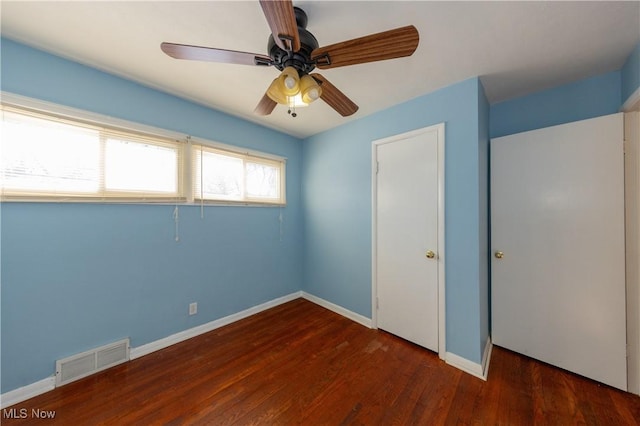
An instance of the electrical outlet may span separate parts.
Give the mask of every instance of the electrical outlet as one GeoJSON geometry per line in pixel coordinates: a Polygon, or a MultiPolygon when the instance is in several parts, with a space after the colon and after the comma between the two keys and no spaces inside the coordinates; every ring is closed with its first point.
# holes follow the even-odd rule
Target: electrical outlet
{"type": "Polygon", "coordinates": [[[189,304],[189,315],[195,315],[197,312],[197,302],[194,302],[189,304]]]}

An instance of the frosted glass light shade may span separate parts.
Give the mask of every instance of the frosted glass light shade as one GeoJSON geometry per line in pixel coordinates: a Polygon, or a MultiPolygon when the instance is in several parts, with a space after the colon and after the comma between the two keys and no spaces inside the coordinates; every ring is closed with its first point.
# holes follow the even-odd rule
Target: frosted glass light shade
{"type": "Polygon", "coordinates": [[[275,102],[281,104],[288,104],[287,97],[288,96],[284,95],[280,89],[280,76],[279,78],[274,79],[268,89],[266,95],[275,102]]]}
{"type": "Polygon", "coordinates": [[[300,92],[300,79],[298,73],[296,69],[292,67],[286,67],[282,72],[279,78],[279,86],[281,92],[286,96],[293,96],[300,92]]]}
{"type": "Polygon", "coordinates": [[[300,80],[300,91],[303,103],[309,104],[316,100],[320,97],[322,93],[322,89],[312,77],[308,75],[304,75],[300,80]]]}

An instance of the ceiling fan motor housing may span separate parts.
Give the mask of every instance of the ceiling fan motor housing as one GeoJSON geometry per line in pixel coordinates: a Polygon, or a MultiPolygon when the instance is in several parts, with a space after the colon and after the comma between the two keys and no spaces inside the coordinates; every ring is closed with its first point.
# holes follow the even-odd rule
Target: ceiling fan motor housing
{"type": "Polygon", "coordinates": [[[273,81],[254,111],[263,116],[270,114],[286,95],[282,85],[293,91],[297,87],[304,103],[308,103],[319,98],[344,117],[352,115],[358,110],[358,106],[320,74],[310,72],[317,68],[326,69],[411,56],[415,51],[419,42],[419,35],[417,29],[411,25],[319,47],[318,41],[306,28],[308,20],[305,11],[292,5],[292,0],[260,0],[260,5],[271,31],[267,45],[268,55],[191,45],[163,42],[161,46],[162,51],[172,58],[268,67],[273,66],[283,73],[273,81]]]}
{"type": "Polygon", "coordinates": [[[300,44],[300,48],[297,52],[287,51],[279,47],[275,42],[273,35],[270,35],[268,41],[268,53],[273,62],[274,66],[281,71],[288,66],[292,66],[298,71],[301,76],[309,73],[315,68],[315,64],[311,59],[311,54],[313,50],[319,47],[317,40],[306,28],[307,22],[307,15],[301,8],[294,7],[295,16],[298,29],[300,44]]]}

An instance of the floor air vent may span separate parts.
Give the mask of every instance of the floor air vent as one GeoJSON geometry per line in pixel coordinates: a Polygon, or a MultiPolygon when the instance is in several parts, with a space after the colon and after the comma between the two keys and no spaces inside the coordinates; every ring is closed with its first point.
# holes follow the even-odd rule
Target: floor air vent
{"type": "Polygon", "coordinates": [[[129,361],[129,351],[130,353],[129,338],[97,348],[56,361],[56,386],[63,385],[124,362],[129,361]]]}

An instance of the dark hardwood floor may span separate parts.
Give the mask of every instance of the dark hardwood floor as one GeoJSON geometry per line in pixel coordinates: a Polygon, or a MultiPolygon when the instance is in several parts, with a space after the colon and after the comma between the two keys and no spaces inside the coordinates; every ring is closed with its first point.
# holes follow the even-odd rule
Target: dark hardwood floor
{"type": "Polygon", "coordinates": [[[3,410],[2,424],[137,425],[227,424],[248,425],[410,425],[634,425],[640,422],[640,398],[494,346],[487,383],[443,363],[437,355],[381,331],[371,330],[303,299],[299,299],[60,388],[11,407],[27,415],[25,419],[8,419],[9,409],[3,410]],[[33,410],[56,411],[54,420],[37,419],[33,410]]]}

